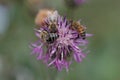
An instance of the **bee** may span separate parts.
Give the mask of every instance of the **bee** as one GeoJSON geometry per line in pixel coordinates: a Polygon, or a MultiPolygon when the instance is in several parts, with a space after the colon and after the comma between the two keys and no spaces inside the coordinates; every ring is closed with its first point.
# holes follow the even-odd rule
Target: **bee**
{"type": "Polygon", "coordinates": [[[79,23],[81,22],[76,21],[72,21],[71,25],[71,29],[76,30],[79,34],[77,38],[81,37],[83,40],[86,38],[86,34],[85,27],[84,26],[79,23]]]}
{"type": "Polygon", "coordinates": [[[40,38],[45,42],[51,44],[52,43],[59,37],[57,31],[57,27],[56,23],[58,15],[58,12],[54,10],[42,9],[44,10],[40,10],[38,14],[37,15],[37,16],[35,20],[35,24],[39,26],[39,27],[44,29],[44,25],[46,25],[48,29],[49,30],[41,30],[43,31],[39,30],[37,31],[40,32],[40,38]],[[45,20],[47,17],[48,23],[45,22],[45,20]]]}
{"type": "Polygon", "coordinates": [[[39,26],[41,26],[46,25],[45,20],[47,17],[50,21],[54,21],[57,20],[58,12],[54,10],[44,9],[42,10],[40,10],[37,15],[35,19],[35,24],[39,26]]]}
{"type": "Polygon", "coordinates": [[[52,33],[45,31],[40,31],[40,37],[43,41],[44,42],[50,44],[55,43],[53,42],[57,40],[56,39],[60,36],[56,33],[52,33]]]}

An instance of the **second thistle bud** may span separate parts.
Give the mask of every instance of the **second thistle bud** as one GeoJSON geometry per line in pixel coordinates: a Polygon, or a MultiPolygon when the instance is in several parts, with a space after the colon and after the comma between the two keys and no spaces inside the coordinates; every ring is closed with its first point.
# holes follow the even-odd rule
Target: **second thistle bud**
{"type": "Polygon", "coordinates": [[[81,5],[86,1],[84,0],[64,0],[66,5],[71,8],[77,7],[81,5]]]}

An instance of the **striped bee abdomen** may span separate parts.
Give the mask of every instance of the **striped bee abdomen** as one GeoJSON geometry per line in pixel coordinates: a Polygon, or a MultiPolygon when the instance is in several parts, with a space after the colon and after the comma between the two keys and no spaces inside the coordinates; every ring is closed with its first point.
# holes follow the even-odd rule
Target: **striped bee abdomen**
{"type": "Polygon", "coordinates": [[[54,42],[59,36],[57,33],[49,33],[47,37],[46,42],[50,44],[54,42]]]}

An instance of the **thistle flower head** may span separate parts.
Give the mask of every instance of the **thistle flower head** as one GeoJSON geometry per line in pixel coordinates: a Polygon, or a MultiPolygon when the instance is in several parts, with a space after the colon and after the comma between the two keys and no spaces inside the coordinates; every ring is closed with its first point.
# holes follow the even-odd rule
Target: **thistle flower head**
{"type": "Polygon", "coordinates": [[[80,5],[84,3],[86,0],[74,0],[74,1],[76,5],[80,5]]]}
{"type": "Polygon", "coordinates": [[[67,6],[72,8],[77,7],[81,5],[87,1],[85,0],[65,0],[65,2],[67,6]]]}
{"type": "MultiPolygon", "coordinates": [[[[36,35],[39,39],[38,41],[33,44],[32,43],[33,49],[33,53],[37,55],[37,59],[40,60],[41,60],[47,64],[49,66],[53,66],[59,70],[60,72],[64,67],[68,71],[69,66],[71,63],[73,59],[78,62],[81,62],[83,58],[85,58],[86,55],[83,52],[84,49],[82,47],[86,45],[88,43],[87,40],[82,38],[81,34],[82,33],[77,30],[72,27],[74,27],[77,25],[73,25],[72,26],[73,22],[69,20],[65,17],[60,16],[56,11],[55,14],[51,14],[53,15],[47,17],[44,19],[45,25],[40,25],[40,28],[36,30],[36,35]],[[56,29],[52,28],[54,27],[50,25],[53,23],[56,29]],[[46,34],[42,35],[45,30],[46,34]],[[54,30],[55,30],[55,32],[51,32],[54,30]],[[45,37],[41,37],[41,35],[43,36],[45,37]]],[[[85,33],[86,37],[90,35],[85,33]]],[[[80,26],[80,22],[77,21],[78,22],[80,26]]],[[[85,28],[83,25],[82,28],[85,28]]]]}

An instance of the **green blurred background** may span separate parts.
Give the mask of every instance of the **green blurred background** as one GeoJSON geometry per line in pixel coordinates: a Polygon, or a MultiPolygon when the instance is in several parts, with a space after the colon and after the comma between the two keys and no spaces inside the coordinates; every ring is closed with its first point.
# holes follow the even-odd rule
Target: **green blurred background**
{"type": "Polygon", "coordinates": [[[78,7],[72,8],[67,7],[63,0],[0,0],[0,80],[120,80],[120,41],[120,0],[89,0],[84,4],[78,7]],[[95,35],[89,38],[88,37],[89,42],[88,49],[90,52],[87,56],[83,61],[83,62],[79,64],[75,62],[70,66],[70,69],[68,73],[64,70],[60,72],[56,71],[56,69],[46,67],[41,61],[37,61],[35,56],[31,56],[31,50],[29,47],[30,43],[36,41],[37,39],[35,35],[34,34],[34,30],[33,30],[35,26],[34,21],[36,15],[39,9],[43,9],[41,8],[50,8],[58,10],[61,15],[65,15],[70,18],[76,19],[82,19],[82,23],[86,25],[87,27],[87,32],[95,35]]]}

